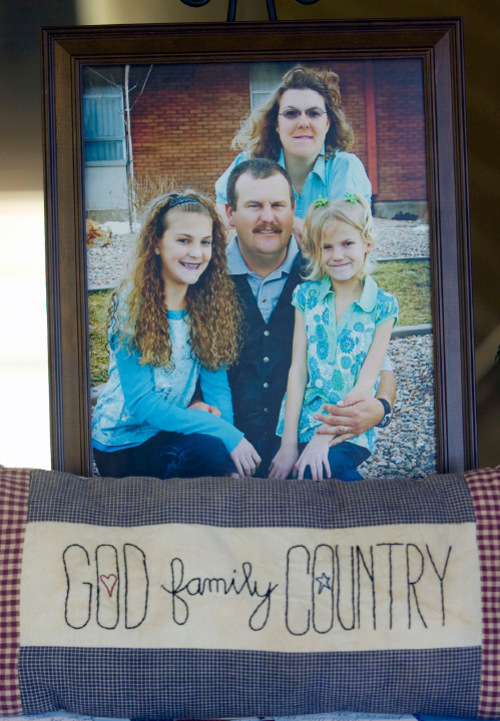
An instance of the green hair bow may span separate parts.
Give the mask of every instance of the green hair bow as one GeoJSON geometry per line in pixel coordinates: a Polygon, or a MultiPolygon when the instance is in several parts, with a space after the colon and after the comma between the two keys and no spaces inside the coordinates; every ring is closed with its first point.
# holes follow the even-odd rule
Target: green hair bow
{"type": "Polygon", "coordinates": [[[314,203],[315,207],[318,208],[327,205],[329,202],[329,198],[324,198],[320,196],[314,203]]]}

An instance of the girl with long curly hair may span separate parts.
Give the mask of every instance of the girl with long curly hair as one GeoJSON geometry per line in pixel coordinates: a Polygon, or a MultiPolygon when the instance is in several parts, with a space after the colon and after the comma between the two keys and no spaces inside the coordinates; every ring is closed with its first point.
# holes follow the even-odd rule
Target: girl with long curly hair
{"type": "Polygon", "coordinates": [[[109,379],[98,399],[93,416],[93,445],[95,462],[101,475],[120,477],[127,475],[146,475],[164,478],[235,473],[252,476],[261,460],[255,449],[234,426],[231,397],[225,368],[237,360],[241,313],[232,283],[227,274],[224,229],[212,203],[194,190],[182,192],[171,192],[156,199],[151,205],[138,240],[137,258],[130,278],[113,294],[108,332],[110,351],[109,379]],[[198,384],[204,400],[192,401],[198,384]]]}
{"type": "Polygon", "coordinates": [[[286,72],[277,88],[264,106],[255,110],[243,123],[232,144],[234,149],[241,151],[230,166],[215,183],[217,206],[221,217],[225,217],[224,206],[227,201],[227,181],[231,170],[241,162],[250,158],[262,157],[274,160],[287,170],[293,185],[295,197],[295,213],[294,234],[300,242],[304,217],[312,202],[318,197],[341,198],[347,192],[356,193],[370,202],[372,189],[363,164],[357,156],[350,152],[354,141],[353,132],[343,112],[338,76],[334,71],[299,65],[286,72]]]}

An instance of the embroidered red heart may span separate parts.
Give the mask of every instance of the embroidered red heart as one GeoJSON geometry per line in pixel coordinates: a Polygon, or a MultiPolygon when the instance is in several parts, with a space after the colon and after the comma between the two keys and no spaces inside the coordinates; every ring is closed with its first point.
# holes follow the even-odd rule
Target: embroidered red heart
{"type": "Polygon", "coordinates": [[[113,591],[117,582],[117,576],[114,574],[106,575],[100,575],[100,580],[105,587],[110,598],[112,597],[113,591]]]}

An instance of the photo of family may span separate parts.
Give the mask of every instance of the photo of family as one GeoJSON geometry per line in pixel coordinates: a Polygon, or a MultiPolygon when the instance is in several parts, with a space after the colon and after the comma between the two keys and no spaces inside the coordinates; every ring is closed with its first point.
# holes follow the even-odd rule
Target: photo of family
{"type": "Polygon", "coordinates": [[[94,473],[107,476],[144,475],[166,478],[222,475],[360,481],[369,477],[421,477],[436,471],[435,403],[424,101],[421,61],[411,58],[309,62],[204,63],[85,67],[83,75],[83,147],[87,244],[87,280],[94,473]]]}

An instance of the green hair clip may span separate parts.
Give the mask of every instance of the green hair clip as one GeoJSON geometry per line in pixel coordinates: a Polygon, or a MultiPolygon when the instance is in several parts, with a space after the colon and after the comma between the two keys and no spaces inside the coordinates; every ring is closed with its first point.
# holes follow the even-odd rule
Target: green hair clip
{"type": "Polygon", "coordinates": [[[327,205],[329,202],[329,198],[324,198],[320,196],[314,203],[315,207],[318,208],[327,205]]]}
{"type": "Polygon", "coordinates": [[[350,203],[355,204],[358,202],[358,198],[356,194],[347,192],[345,195],[345,200],[350,203]]]}

